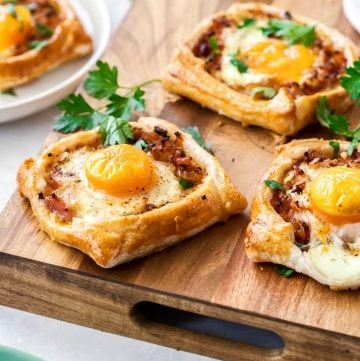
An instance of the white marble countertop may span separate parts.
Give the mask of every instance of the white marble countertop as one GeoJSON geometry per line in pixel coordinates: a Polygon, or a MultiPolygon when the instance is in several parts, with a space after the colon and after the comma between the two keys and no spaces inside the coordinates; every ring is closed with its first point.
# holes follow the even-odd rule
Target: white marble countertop
{"type": "MultiPolygon", "coordinates": [[[[210,361],[211,359],[204,357],[114,335],[60,321],[0,306],[0,345],[12,347],[31,353],[45,360],[52,361],[131,361],[135,360],[178,361],[210,361]]],[[[0,124],[0,210],[16,187],[15,177],[19,163],[26,157],[36,155],[46,136],[50,131],[54,117],[57,111],[54,107],[40,113],[24,119],[10,123],[0,124]]],[[[130,5],[130,0],[105,0],[111,7],[111,12],[114,28],[122,20],[130,5]]]]}

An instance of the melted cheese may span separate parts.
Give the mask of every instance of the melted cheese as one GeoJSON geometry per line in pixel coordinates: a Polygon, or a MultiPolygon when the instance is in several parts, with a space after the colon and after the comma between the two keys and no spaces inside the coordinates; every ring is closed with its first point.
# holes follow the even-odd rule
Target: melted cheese
{"type": "Polygon", "coordinates": [[[158,161],[152,160],[158,176],[155,185],[150,189],[134,195],[121,197],[110,195],[100,190],[96,191],[88,182],[85,170],[85,164],[86,160],[94,151],[85,147],[70,153],[64,153],[62,157],[62,163],[56,179],[61,182],[62,187],[55,193],[61,198],[75,211],[75,217],[72,221],[76,223],[79,219],[109,218],[141,213],[144,211],[145,204],[149,203],[159,207],[180,200],[185,194],[181,187],[177,178],[173,173],[172,169],[170,164],[158,161]]]}
{"type": "Polygon", "coordinates": [[[259,28],[266,25],[258,22],[257,25],[235,30],[231,29],[224,30],[223,37],[225,46],[223,53],[221,74],[223,79],[227,84],[232,85],[245,86],[251,84],[265,84],[271,80],[276,82],[291,81],[299,82],[308,70],[313,66],[315,59],[315,55],[313,51],[301,44],[292,46],[288,46],[285,41],[266,37],[259,28]],[[231,60],[235,55],[249,66],[247,73],[240,73],[235,66],[231,64],[231,60]]]}

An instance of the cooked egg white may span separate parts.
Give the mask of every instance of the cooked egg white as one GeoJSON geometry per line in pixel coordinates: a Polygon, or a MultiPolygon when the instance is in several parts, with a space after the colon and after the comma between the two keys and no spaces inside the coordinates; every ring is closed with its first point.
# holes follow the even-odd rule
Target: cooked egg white
{"type": "MultiPolygon", "coordinates": [[[[174,175],[170,164],[154,160],[151,156],[144,154],[149,160],[154,168],[156,174],[156,178],[153,184],[148,187],[127,195],[117,196],[108,193],[102,189],[97,189],[90,183],[86,173],[86,160],[94,153],[93,149],[85,147],[62,155],[62,160],[55,178],[61,182],[62,187],[55,193],[60,197],[75,211],[75,217],[72,222],[82,219],[109,218],[140,213],[144,212],[144,207],[147,202],[158,207],[180,200],[184,195],[183,191],[176,176],[174,175]]],[[[136,181],[136,174],[132,174],[135,183],[136,181]]]]}
{"type": "Polygon", "coordinates": [[[293,81],[300,82],[302,78],[313,65],[315,60],[315,55],[313,51],[301,44],[288,46],[284,40],[271,38],[271,39],[264,35],[260,28],[267,26],[267,21],[259,21],[255,24],[241,29],[227,29],[223,32],[224,48],[222,60],[221,76],[226,83],[232,86],[246,86],[252,84],[258,84],[265,85],[270,81],[274,82],[293,81]],[[248,65],[248,71],[241,74],[231,62],[234,56],[243,61],[248,65]]]}
{"type": "MultiPolygon", "coordinates": [[[[308,258],[317,270],[320,273],[336,281],[350,281],[360,277],[360,222],[339,223],[333,222],[326,218],[326,213],[322,216],[318,213],[321,208],[318,204],[315,206],[318,211],[314,211],[314,202],[321,201],[322,198],[326,197],[330,198],[335,197],[341,198],[341,188],[338,183],[335,189],[328,188],[328,195],[323,194],[311,195],[314,190],[312,187],[314,180],[318,182],[320,177],[327,174],[329,168],[335,177],[341,177],[341,173],[349,169],[345,167],[321,168],[313,168],[306,164],[302,164],[301,169],[311,178],[306,184],[303,194],[292,193],[293,199],[298,202],[301,207],[306,209],[295,212],[295,217],[307,223],[310,227],[310,241],[308,250],[303,252],[304,256],[308,258]]],[[[358,189],[358,185],[347,184],[342,186],[342,189],[358,189]]],[[[293,171],[290,171],[284,180],[284,184],[294,176],[293,171]]],[[[355,192],[351,195],[356,199],[360,199],[360,194],[355,192]]],[[[343,212],[346,214],[348,210],[343,208],[343,212]]],[[[325,208],[329,213],[329,205],[325,208]]],[[[350,199],[349,204],[353,204],[350,199]]]]}

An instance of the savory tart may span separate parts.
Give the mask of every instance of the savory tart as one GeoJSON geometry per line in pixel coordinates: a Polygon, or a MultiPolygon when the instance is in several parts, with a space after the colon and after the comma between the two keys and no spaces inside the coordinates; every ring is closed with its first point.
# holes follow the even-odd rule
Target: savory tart
{"type": "Polygon", "coordinates": [[[67,61],[87,55],[92,51],[92,40],[84,30],[71,7],[66,0],[0,0],[0,91],[31,81],[49,70],[54,68],[67,61]]]}
{"type": "Polygon", "coordinates": [[[258,3],[239,4],[231,5],[227,11],[218,13],[200,23],[196,30],[179,45],[163,79],[163,85],[167,90],[184,96],[246,125],[255,125],[269,129],[282,135],[292,135],[315,120],[314,109],[320,96],[327,96],[334,111],[344,112],[351,103],[345,91],[340,85],[340,78],[346,67],[351,65],[358,57],[358,50],[352,42],[337,31],[313,20],[292,14],[276,7],[258,3]]]}
{"type": "Polygon", "coordinates": [[[314,139],[293,141],[277,148],[275,159],[269,171],[264,177],[259,186],[252,205],[251,220],[247,230],[246,242],[246,251],[249,258],[257,262],[272,262],[290,267],[313,278],[323,284],[328,285],[333,289],[360,288],[360,151],[356,149],[352,151],[350,143],[343,141],[329,141],[314,139]]]}
{"type": "Polygon", "coordinates": [[[38,160],[27,158],[20,167],[18,174],[19,191],[30,200],[33,212],[41,227],[52,239],[80,250],[91,257],[98,265],[108,268],[165,248],[197,233],[219,221],[224,221],[232,214],[238,213],[246,208],[247,202],[231,182],[216,158],[196,143],[190,135],[181,131],[177,127],[166,121],[154,118],[140,118],[138,122],[130,123],[134,134],[131,143],[104,147],[97,129],[75,133],[46,148],[38,160]]]}

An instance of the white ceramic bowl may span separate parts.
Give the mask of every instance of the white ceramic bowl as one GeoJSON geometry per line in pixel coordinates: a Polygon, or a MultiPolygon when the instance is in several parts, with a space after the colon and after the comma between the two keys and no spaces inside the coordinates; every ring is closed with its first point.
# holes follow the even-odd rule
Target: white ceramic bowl
{"type": "Polygon", "coordinates": [[[107,7],[103,0],[70,0],[79,18],[86,30],[92,36],[94,43],[94,51],[90,56],[64,64],[28,84],[16,88],[16,97],[0,94],[0,123],[21,118],[42,110],[52,105],[73,91],[104,51],[109,41],[111,32],[111,22],[107,7]]]}

